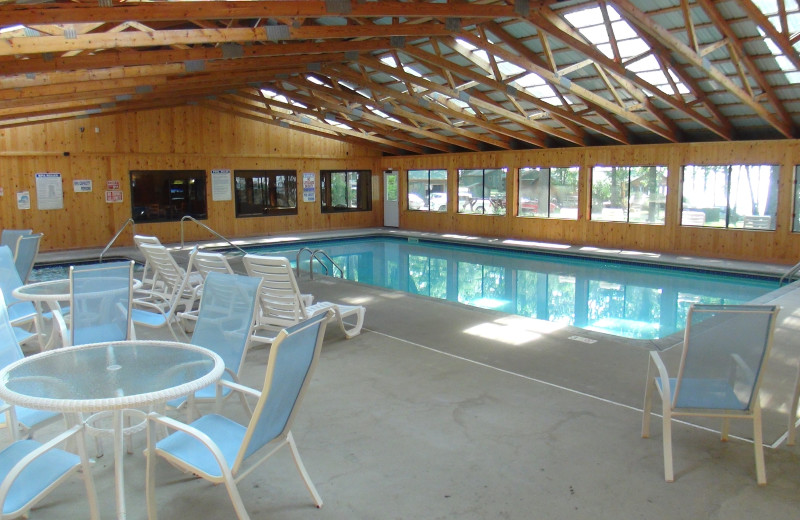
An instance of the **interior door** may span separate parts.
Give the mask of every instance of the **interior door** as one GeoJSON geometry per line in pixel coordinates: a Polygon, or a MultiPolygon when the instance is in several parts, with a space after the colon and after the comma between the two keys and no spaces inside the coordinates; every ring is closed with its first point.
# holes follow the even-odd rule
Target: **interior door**
{"type": "Polygon", "coordinates": [[[384,173],[384,226],[389,227],[399,227],[399,205],[398,172],[393,170],[386,170],[384,173]]]}

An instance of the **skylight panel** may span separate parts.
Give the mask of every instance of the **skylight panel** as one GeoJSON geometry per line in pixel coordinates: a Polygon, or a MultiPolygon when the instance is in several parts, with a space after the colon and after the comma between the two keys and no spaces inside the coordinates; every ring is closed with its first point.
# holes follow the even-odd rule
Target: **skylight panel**
{"type": "Polygon", "coordinates": [[[12,32],[13,31],[23,30],[25,26],[21,25],[12,25],[12,26],[0,28],[0,33],[12,32]]]}
{"type": "Polygon", "coordinates": [[[543,85],[546,83],[545,80],[538,75],[534,73],[529,73],[522,77],[517,80],[515,83],[525,88],[539,85],[543,85]]]}

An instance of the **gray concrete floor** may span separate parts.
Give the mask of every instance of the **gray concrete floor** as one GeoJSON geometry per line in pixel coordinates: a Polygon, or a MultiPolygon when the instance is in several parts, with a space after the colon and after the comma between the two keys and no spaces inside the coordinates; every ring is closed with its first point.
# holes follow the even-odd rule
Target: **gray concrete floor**
{"type": "MultiPolygon", "coordinates": [[[[241,482],[239,488],[252,519],[615,519],[656,518],[797,519],[800,514],[800,449],[783,443],[798,357],[795,341],[800,324],[800,291],[795,286],[768,297],[783,307],[762,395],[768,486],[756,485],[751,431],[745,424],[733,426],[734,439],[721,444],[715,422],[679,423],[673,429],[676,482],[664,482],[659,416],[654,418],[652,439],[641,439],[642,402],[649,344],[566,327],[557,329],[549,323],[326,278],[300,281],[302,291],[314,294],[316,300],[364,304],[367,308],[364,333],[348,341],[333,323],[328,329],[320,363],[293,429],[301,455],[325,503],[322,509],[316,510],[285,450],[241,482]],[[591,344],[569,338],[576,336],[597,340],[591,344]]],[[[162,461],[157,471],[159,514],[162,519],[227,519],[235,517],[225,489],[183,474],[162,461]]],[[[57,489],[30,514],[33,519],[88,517],[83,485],[75,479],[57,489]]],[[[145,519],[143,435],[134,439],[135,451],[125,459],[128,519],[145,519]]],[[[92,469],[105,518],[114,518],[113,463],[110,454],[96,460],[92,469]]],[[[243,382],[255,387],[262,386],[268,350],[261,348],[249,351],[243,382]]],[[[672,367],[677,361],[678,348],[667,348],[663,356],[672,367]]]]}

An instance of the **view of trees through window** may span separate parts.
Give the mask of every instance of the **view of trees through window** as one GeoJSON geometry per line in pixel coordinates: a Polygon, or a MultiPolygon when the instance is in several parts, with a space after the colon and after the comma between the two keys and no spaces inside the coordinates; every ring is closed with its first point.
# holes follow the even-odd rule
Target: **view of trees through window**
{"type": "Polygon", "coordinates": [[[320,171],[321,187],[321,204],[323,213],[358,210],[367,211],[372,210],[371,187],[371,171],[320,171]]]}
{"type": "Polygon", "coordinates": [[[197,219],[207,219],[206,188],[206,172],[202,170],[135,170],[130,172],[132,216],[135,222],[179,221],[183,216],[190,216],[197,219]]]}
{"type": "Polygon", "coordinates": [[[297,214],[297,175],[295,171],[234,170],[234,178],[236,213],[237,217],[268,215],[297,214]]]}
{"type": "Polygon", "coordinates": [[[575,167],[562,167],[544,168],[525,167],[519,169],[518,212],[518,216],[527,217],[559,218],[576,220],[578,216],[578,191],[579,169],[576,165],[575,167]]]}
{"type": "Polygon", "coordinates": [[[500,169],[463,169],[458,171],[458,212],[468,214],[483,214],[506,215],[506,168],[500,169]]]}
{"type": "Polygon", "coordinates": [[[694,226],[774,230],[778,193],[778,165],[688,165],[683,167],[683,189],[681,219],[681,225],[694,226]]]}
{"type": "Polygon", "coordinates": [[[664,224],[667,189],[668,168],[664,166],[654,166],[595,166],[592,170],[591,220],[656,224],[664,224]]]}

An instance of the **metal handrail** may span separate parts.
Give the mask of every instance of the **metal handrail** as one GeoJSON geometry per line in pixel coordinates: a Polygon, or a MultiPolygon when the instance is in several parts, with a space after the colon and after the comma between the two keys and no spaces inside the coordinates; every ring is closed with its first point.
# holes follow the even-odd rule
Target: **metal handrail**
{"type": "Polygon", "coordinates": [[[790,279],[792,276],[797,274],[800,269],[800,262],[796,264],[791,268],[780,278],[779,282],[779,286],[783,285],[784,281],[790,279]]]}
{"type": "Polygon", "coordinates": [[[234,244],[228,239],[206,225],[198,221],[194,218],[188,215],[186,215],[181,218],[181,249],[185,248],[184,247],[184,220],[190,220],[194,222],[199,225],[226,242],[231,246],[236,249],[245,254],[248,254],[245,250],[238,246],[234,244]]]}
{"type": "Polygon", "coordinates": [[[300,257],[303,251],[308,251],[311,255],[309,259],[309,273],[310,279],[313,279],[313,261],[316,259],[320,264],[323,267],[325,275],[328,275],[328,267],[317,255],[321,255],[330,262],[332,266],[339,270],[342,278],[344,278],[344,270],[322,249],[313,250],[308,247],[303,247],[298,252],[296,256],[296,268],[297,276],[300,277],[300,257]]]}
{"type": "Polygon", "coordinates": [[[125,222],[119,229],[100,254],[98,262],[102,263],[104,255],[110,248],[128,225],[129,224],[131,225],[135,235],[135,222],[133,218],[128,218],[125,222]]]}

